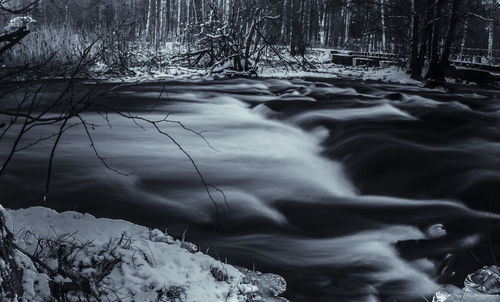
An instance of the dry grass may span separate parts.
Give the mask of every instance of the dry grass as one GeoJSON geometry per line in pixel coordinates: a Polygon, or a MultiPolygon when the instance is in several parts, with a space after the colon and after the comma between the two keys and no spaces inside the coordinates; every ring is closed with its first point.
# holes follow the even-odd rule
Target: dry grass
{"type": "Polygon", "coordinates": [[[8,68],[15,68],[27,66],[34,68],[34,67],[52,71],[52,73],[58,73],[73,65],[80,57],[82,52],[90,42],[90,39],[85,39],[83,33],[76,31],[70,27],[59,28],[49,25],[43,25],[40,27],[36,28],[17,45],[5,54],[2,63],[8,68]]]}

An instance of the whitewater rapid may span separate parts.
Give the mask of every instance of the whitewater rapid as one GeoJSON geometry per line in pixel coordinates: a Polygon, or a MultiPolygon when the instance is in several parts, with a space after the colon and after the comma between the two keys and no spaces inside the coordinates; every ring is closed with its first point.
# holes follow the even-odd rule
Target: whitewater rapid
{"type": "MultiPolygon", "coordinates": [[[[167,136],[161,134],[150,124],[109,114],[109,123],[100,112],[87,112],[83,119],[96,125],[91,133],[96,147],[110,166],[128,175],[117,174],[103,166],[95,156],[84,131],[77,126],[66,132],[57,150],[49,203],[44,205],[64,209],[88,211],[98,215],[130,219],[149,226],[188,230],[190,240],[212,248],[218,255],[247,266],[254,264],[265,270],[277,270],[291,281],[290,299],[307,302],[312,296],[319,301],[382,301],[396,298],[409,301],[431,295],[438,287],[443,274],[441,257],[425,251],[411,259],[403,255],[395,245],[399,242],[428,239],[439,250],[461,251],[484,244],[483,219],[495,225],[500,217],[480,207],[470,207],[469,200],[461,200],[459,185],[476,186],[476,180],[499,177],[498,169],[484,163],[485,155],[494,163],[500,163],[498,141],[490,136],[475,136],[472,126],[460,125],[454,129],[434,115],[443,113],[452,125],[460,123],[455,119],[482,120],[490,131],[498,130],[498,109],[490,93],[462,93],[455,98],[438,91],[408,87],[371,85],[349,87],[349,83],[332,84],[299,80],[239,80],[212,82],[180,82],[129,86],[101,100],[108,105],[156,121],[168,118],[158,126],[179,143],[192,159],[209,186],[205,187],[190,160],[167,136]],[[436,223],[443,223],[448,233],[445,240],[430,238],[425,230],[436,223]],[[466,232],[459,227],[460,222],[468,222],[472,227],[466,232]],[[480,157],[476,157],[480,145],[490,148],[480,157]],[[486,101],[487,108],[478,108],[478,103],[486,101]],[[206,188],[218,206],[216,210],[206,188]]],[[[18,206],[41,204],[49,141],[18,154],[0,185],[2,199],[18,206]]],[[[32,132],[25,141],[38,137],[41,132],[32,132]]]]}

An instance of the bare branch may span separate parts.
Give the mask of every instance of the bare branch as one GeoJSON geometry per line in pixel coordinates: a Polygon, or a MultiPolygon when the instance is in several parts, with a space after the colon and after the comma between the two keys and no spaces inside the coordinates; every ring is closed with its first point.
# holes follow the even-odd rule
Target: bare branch
{"type": "Polygon", "coordinates": [[[46,182],[45,191],[43,199],[45,201],[47,201],[52,171],[53,162],[55,154],[55,152],[61,137],[64,131],[65,126],[69,119],[65,119],[62,124],[58,131],[57,136],[50,153],[48,169],[47,170],[47,175],[46,182]]]}

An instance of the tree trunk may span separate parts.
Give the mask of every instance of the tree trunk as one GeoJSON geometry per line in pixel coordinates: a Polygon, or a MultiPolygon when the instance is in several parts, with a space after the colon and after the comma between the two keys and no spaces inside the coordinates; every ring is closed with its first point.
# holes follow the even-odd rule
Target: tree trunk
{"type": "Polygon", "coordinates": [[[464,21],[463,27],[463,31],[461,43],[460,48],[460,60],[464,61],[464,52],[466,44],[466,39],[468,28],[468,21],[466,18],[464,21]]]}
{"type": "Polygon", "coordinates": [[[325,4],[320,0],[318,0],[318,5],[319,25],[319,33],[320,43],[322,47],[324,47],[326,43],[326,25],[327,13],[325,8],[325,4]]]}
{"type": "Polygon", "coordinates": [[[444,81],[444,76],[446,71],[449,67],[450,63],[451,45],[454,40],[454,36],[456,25],[458,20],[457,11],[458,7],[460,4],[461,0],[451,0],[449,24],[447,32],[445,38],[443,47],[443,51],[440,58],[439,67],[439,79],[444,81]]]}
{"type": "Polygon", "coordinates": [[[344,20],[345,24],[344,29],[344,44],[347,44],[349,40],[351,16],[351,11],[350,13],[351,5],[351,0],[347,0],[345,7],[344,14],[344,20]]]}
{"type": "Polygon", "coordinates": [[[294,56],[298,54],[297,49],[298,40],[300,35],[300,25],[301,27],[300,21],[297,15],[298,10],[299,6],[299,0],[291,0],[291,24],[292,22],[291,30],[290,49],[290,53],[293,57],[294,56]]]}
{"type": "Polygon", "coordinates": [[[65,7],[65,15],[64,26],[69,26],[70,15],[69,6],[69,0],[66,0],[65,7]]]}
{"type": "Polygon", "coordinates": [[[177,0],[177,27],[178,37],[180,37],[181,33],[182,19],[181,21],[182,13],[182,0],[177,0]]]}
{"type": "Polygon", "coordinates": [[[423,28],[420,37],[420,46],[418,58],[418,65],[415,66],[419,69],[415,71],[415,74],[421,74],[428,53],[428,46],[432,36],[432,32],[431,29],[432,27],[430,22],[432,17],[433,13],[432,3],[436,4],[436,0],[427,0],[427,7],[425,19],[423,23],[423,28]]]}
{"type": "Polygon", "coordinates": [[[489,20],[488,29],[488,52],[487,57],[490,62],[492,62],[493,58],[494,31],[494,21],[492,17],[490,22],[489,20]]]}
{"type": "Polygon", "coordinates": [[[187,0],[186,3],[186,27],[187,29],[189,25],[190,27],[191,17],[191,1],[193,0],[187,0]]]}
{"type": "Polygon", "coordinates": [[[250,51],[255,31],[255,27],[257,26],[257,19],[259,16],[260,12],[258,8],[253,17],[252,23],[246,37],[245,41],[244,66],[244,71],[248,71],[251,66],[250,61],[250,51]]]}
{"type": "Polygon", "coordinates": [[[380,1],[381,5],[381,17],[382,35],[382,52],[385,52],[386,50],[386,37],[385,18],[385,1],[383,0],[380,1]]]}
{"type": "Polygon", "coordinates": [[[432,20],[434,20],[432,25],[432,29],[431,44],[429,57],[429,69],[426,75],[426,79],[429,79],[441,81],[444,80],[444,73],[440,69],[439,43],[440,38],[439,31],[440,27],[436,19],[438,14],[441,10],[441,6],[438,4],[443,3],[439,0],[436,0],[435,4],[433,8],[432,20]]]}
{"type": "Polygon", "coordinates": [[[153,35],[153,42],[156,46],[157,40],[157,34],[158,14],[159,13],[158,6],[158,1],[156,0],[154,2],[154,17],[155,15],[154,22],[155,20],[153,27],[152,25],[153,35]]]}
{"type": "Polygon", "coordinates": [[[288,43],[288,39],[287,39],[289,31],[288,28],[289,28],[288,23],[288,14],[289,0],[284,0],[283,2],[282,11],[282,15],[281,34],[283,41],[284,44],[288,43]]]}
{"type": "Polygon", "coordinates": [[[435,23],[432,27],[432,34],[429,59],[429,68],[425,78],[428,79],[437,80],[441,80],[441,75],[439,63],[439,52],[438,50],[439,46],[438,27],[435,23]]]}
{"type": "Polygon", "coordinates": [[[419,36],[419,16],[415,9],[415,0],[411,0],[412,9],[411,32],[411,39],[410,70],[410,74],[413,79],[420,79],[422,71],[422,66],[420,65],[418,52],[419,36]]]}
{"type": "Polygon", "coordinates": [[[165,15],[164,8],[165,4],[164,0],[160,0],[159,7],[160,7],[159,12],[159,17],[158,34],[158,38],[160,42],[163,41],[164,29],[164,13],[165,15]]]}
{"type": "Polygon", "coordinates": [[[225,0],[225,4],[224,11],[225,20],[227,21],[229,20],[230,10],[230,0],[225,0]]]}
{"type": "Polygon", "coordinates": [[[146,34],[145,32],[146,38],[149,36],[150,28],[152,13],[152,0],[149,0],[148,10],[147,14],[146,25],[146,34]]]}

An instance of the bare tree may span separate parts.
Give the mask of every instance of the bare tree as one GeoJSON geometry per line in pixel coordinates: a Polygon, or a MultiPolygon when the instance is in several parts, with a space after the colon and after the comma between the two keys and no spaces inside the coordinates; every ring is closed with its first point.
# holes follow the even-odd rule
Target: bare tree
{"type": "Polygon", "coordinates": [[[255,73],[257,64],[261,58],[262,54],[276,41],[274,37],[268,33],[267,27],[272,25],[274,21],[278,20],[280,16],[267,15],[262,9],[251,3],[238,7],[233,7],[233,11],[228,12],[231,16],[227,22],[224,15],[220,14],[215,9],[211,11],[209,19],[205,22],[201,24],[190,24],[191,31],[193,39],[189,42],[189,49],[193,49],[173,59],[182,62],[186,62],[190,66],[199,66],[207,68],[209,73],[230,69],[236,72],[243,72],[249,74],[255,73]],[[230,26],[230,24],[238,24],[238,26],[230,26]]]}

